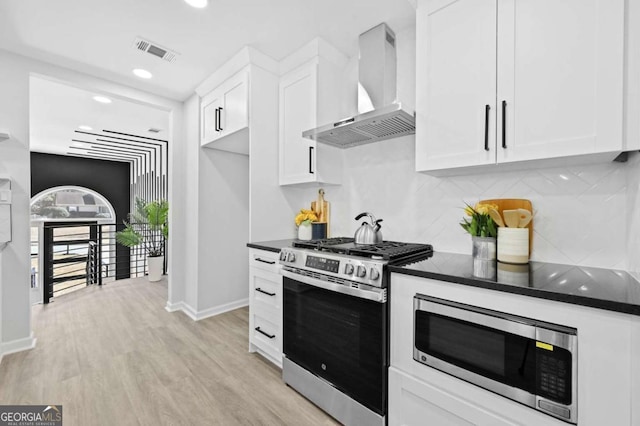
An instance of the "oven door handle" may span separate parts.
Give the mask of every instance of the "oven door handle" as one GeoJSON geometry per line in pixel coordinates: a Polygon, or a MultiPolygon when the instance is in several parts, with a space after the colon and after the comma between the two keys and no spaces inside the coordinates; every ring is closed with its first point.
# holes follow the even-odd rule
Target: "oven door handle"
{"type": "Polygon", "coordinates": [[[330,282],[307,276],[298,274],[285,270],[281,270],[281,274],[289,279],[313,286],[353,296],[360,298],[374,301],[380,303],[386,303],[386,289],[372,287],[367,290],[330,282]]]}

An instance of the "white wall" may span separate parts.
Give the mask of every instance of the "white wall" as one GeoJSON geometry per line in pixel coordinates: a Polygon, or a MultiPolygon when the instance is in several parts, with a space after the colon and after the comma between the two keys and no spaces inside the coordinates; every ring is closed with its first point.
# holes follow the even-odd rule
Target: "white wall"
{"type": "Polygon", "coordinates": [[[185,271],[184,280],[184,291],[182,299],[176,299],[171,302],[183,302],[195,310],[197,306],[198,266],[198,247],[199,233],[198,229],[199,211],[199,156],[200,152],[199,143],[199,98],[196,94],[184,102],[184,148],[182,154],[183,186],[181,190],[187,212],[185,217],[181,250],[185,253],[184,262],[185,271]]]}
{"type": "MultiPolygon", "coordinates": [[[[12,211],[12,242],[4,249],[0,258],[0,310],[1,350],[5,352],[28,347],[31,343],[29,288],[30,277],[29,218],[30,181],[29,130],[29,75],[36,75],[102,93],[171,111],[172,125],[171,132],[172,150],[177,149],[180,142],[182,107],[180,103],[84,74],[0,50],[0,130],[12,133],[11,141],[0,142],[0,174],[11,175],[13,200],[12,211]]],[[[171,239],[169,245],[170,270],[175,274],[180,274],[183,253],[173,251],[171,239]]],[[[169,220],[176,223],[183,214],[180,207],[172,204],[169,220]]],[[[173,179],[169,184],[169,198],[172,202],[174,184],[173,179]]],[[[175,165],[170,154],[170,170],[175,165]]],[[[179,180],[180,170],[172,174],[179,180]]],[[[170,281],[169,292],[174,292],[170,281]]]]}
{"type": "Polygon", "coordinates": [[[29,237],[30,164],[29,147],[29,73],[32,69],[29,62],[0,51],[0,108],[0,130],[11,133],[11,139],[0,143],[0,174],[10,175],[12,182],[12,242],[5,247],[0,257],[1,313],[0,335],[2,347],[11,342],[29,338],[31,333],[29,293],[30,259],[29,237]]]}
{"type": "Polygon", "coordinates": [[[200,180],[198,230],[199,234],[198,247],[198,292],[197,308],[200,313],[212,308],[214,312],[227,310],[248,303],[249,279],[246,243],[249,239],[249,156],[210,149],[201,149],[199,164],[199,176],[200,180]]]}

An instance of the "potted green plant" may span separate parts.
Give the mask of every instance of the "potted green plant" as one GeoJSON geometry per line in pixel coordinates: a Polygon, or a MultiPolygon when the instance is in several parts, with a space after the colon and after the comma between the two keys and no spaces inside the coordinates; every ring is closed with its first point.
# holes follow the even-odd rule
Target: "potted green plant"
{"type": "Polygon", "coordinates": [[[123,230],[116,233],[116,241],[121,245],[132,248],[138,246],[142,246],[146,252],[148,263],[148,277],[149,281],[159,281],[163,273],[164,255],[163,251],[165,242],[168,237],[168,212],[169,208],[167,200],[161,200],[146,202],[140,199],[136,199],[136,206],[135,211],[129,214],[129,221],[124,221],[125,227],[123,230]]]}
{"type": "Polygon", "coordinates": [[[496,224],[490,215],[490,210],[497,210],[498,206],[491,204],[484,204],[478,203],[473,207],[467,204],[464,210],[467,215],[470,219],[464,218],[460,226],[472,236],[472,255],[474,259],[485,260],[495,260],[496,256],[496,242],[497,228],[496,224]]]}

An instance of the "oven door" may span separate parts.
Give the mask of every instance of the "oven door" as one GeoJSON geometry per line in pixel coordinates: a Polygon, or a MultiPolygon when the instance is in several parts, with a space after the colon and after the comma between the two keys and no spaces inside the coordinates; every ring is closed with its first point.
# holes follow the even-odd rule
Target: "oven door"
{"type": "Polygon", "coordinates": [[[290,278],[293,274],[283,272],[284,300],[284,338],[283,350],[286,357],[308,371],[330,383],[334,387],[354,400],[378,414],[384,416],[386,412],[387,366],[387,301],[376,301],[354,295],[354,289],[341,285],[326,283],[311,277],[302,277],[290,278]],[[318,287],[327,284],[335,290],[318,287]],[[339,290],[348,290],[351,294],[345,294],[339,290]]]}

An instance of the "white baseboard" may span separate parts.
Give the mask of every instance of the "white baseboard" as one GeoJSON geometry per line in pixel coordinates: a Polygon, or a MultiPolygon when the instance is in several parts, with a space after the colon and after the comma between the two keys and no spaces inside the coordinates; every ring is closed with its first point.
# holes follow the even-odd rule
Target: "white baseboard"
{"type": "Polygon", "coordinates": [[[165,309],[169,312],[181,311],[195,321],[197,321],[237,309],[248,305],[250,299],[246,298],[233,302],[199,311],[197,311],[192,307],[184,302],[179,302],[173,303],[167,302],[165,309]]]}
{"type": "Polygon", "coordinates": [[[177,311],[182,310],[183,306],[184,306],[184,302],[180,302],[172,303],[168,301],[167,302],[165,308],[165,310],[169,312],[173,312],[177,311]]]}
{"type": "Polygon", "coordinates": [[[32,349],[36,346],[37,339],[33,336],[32,332],[29,337],[1,343],[0,346],[0,360],[5,355],[19,352],[32,349]]]}
{"type": "Polygon", "coordinates": [[[196,312],[194,312],[196,321],[200,320],[217,315],[237,309],[246,306],[250,303],[248,298],[217,306],[196,312]]]}

